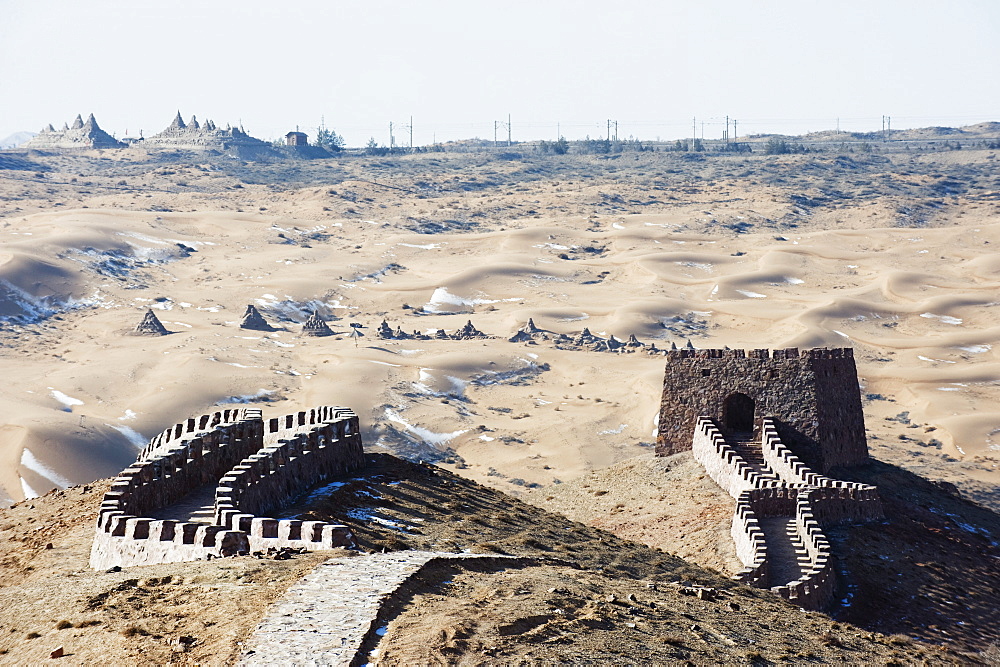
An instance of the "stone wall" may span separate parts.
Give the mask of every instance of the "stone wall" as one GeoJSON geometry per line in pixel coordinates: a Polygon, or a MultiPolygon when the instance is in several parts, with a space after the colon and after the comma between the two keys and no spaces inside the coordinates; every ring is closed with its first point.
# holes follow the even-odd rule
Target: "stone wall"
{"type": "Polygon", "coordinates": [[[752,490],[745,490],[737,497],[736,507],[732,522],[731,533],[736,549],[737,555],[744,567],[734,578],[755,587],[769,588],[770,575],[765,536],[759,524],[752,502],[752,490]]]}
{"type": "Polygon", "coordinates": [[[148,458],[156,451],[176,440],[182,440],[189,439],[199,432],[203,432],[215,429],[219,427],[233,424],[241,420],[246,411],[242,407],[224,410],[207,415],[188,419],[166,429],[152,438],[142,450],[137,458],[141,460],[148,458]]]}
{"type": "Polygon", "coordinates": [[[759,436],[762,417],[772,417],[781,437],[796,454],[814,468],[825,471],[837,466],[859,465],[868,459],[858,382],[852,349],[816,349],[801,351],[792,348],[783,350],[671,350],[667,354],[656,450],[660,456],[688,450],[698,417],[712,417],[725,436],[734,435],[734,420],[727,400],[740,393],[752,402],[754,433],[759,436]]]}
{"type": "Polygon", "coordinates": [[[762,426],[762,449],[765,462],[786,484],[815,487],[812,496],[822,525],[833,525],[838,523],[875,521],[884,518],[881,501],[876,487],[858,483],[837,480],[815,473],[796,457],[782,441],[772,419],[764,419],[762,426]]]}
{"type": "Polygon", "coordinates": [[[724,436],[713,420],[707,417],[700,417],[697,422],[691,447],[694,457],[706,470],[711,478],[722,488],[734,498],[738,498],[743,491],[767,486],[771,483],[762,479],[759,474],[750,467],[726,441],[724,436]]]}
{"type": "MultiPolygon", "coordinates": [[[[138,461],[118,475],[101,504],[91,556],[92,568],[182,561],[247,552],[255,540],[262,545],[287,545],[290,539],[312,549],[354,544],[347,527],[303,525],[310,522],[288,522],[283,528],[285,542],[279,542],[274,519],[258,520],[250,532],[230,525],[147,518],[142,515],[171,506],[207,485],[224,486],[218,482],[264,448],[265,431],[272,432],[276,419],[265,424],[258,409],[226,410],[192,419],[164,431],[143,450],[138,461]]],[[[325,407],[277,419],[306,431],[285,444],[324,442],[324,447],[307,447],[295,458],[279,448],[262,459],[275,462],[275,454],[284,464],[267,466],[268,483],[257,482],[259,504],[274,508],[334,473],[351,471],[363,466],[363,454],[356,415],[344,408],[325,407]]]]}
{"type": "Polygon", "coordinates": [[[781,440],[775,420],[766,418],[761,421],[760,430],[764,467],[758,471],[729,444],[714,420],[703,416],[698,418],[692,442],[693,454],[712,479],[737,500],[731,528],[737,555],[744,567],[735,577],[750,585],[770,589],[794,603],[809,609],[822,609],[832,602],[837,588],[829,543],[821,527],[848,522],[865,522],[882,518],[882,507],[875,487],[832,479],[815,473],[799,460],[781,440]],[[803,572],[797,580],[772,586],[771,573],[774,566],[761,520],[773,517],[793,519],[794,532],[801,547],[796,555],[803,572]]]}
{"type": "MultiPolygon", "coordinates": [[[[290,439],[279,440],[277,444],[265,447],[245,459],[222,478],[216,490],[215,523],[249,534],[250,550],[261,550],[270,547],[303,547],[309,550],[329,549],[338,546],[356,546],[353,536],[345,526],[316,521],[280,520],[261,516],[278,509],[330,477],[343,474],[364,466],[364,456],[358,431],[357,417],[348,411],[341,410],[326,417],[317,417],[308,431],[295,433],[290,439]]],[[[277,419],[267,425],[273,428],[277,419]]]]}

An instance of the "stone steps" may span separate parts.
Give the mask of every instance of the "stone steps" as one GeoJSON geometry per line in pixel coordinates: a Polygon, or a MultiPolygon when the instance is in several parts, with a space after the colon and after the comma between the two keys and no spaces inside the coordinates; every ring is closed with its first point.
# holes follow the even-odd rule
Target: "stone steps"
{"type": "Polygon", "coordinates": [[[759,520],[761,528],[765,534],[766,546],[770,567],[770,587],[785,585],[802,577],[809,568],[809,558],[804,546],[796,531],[794,517],[768,517],[759,520]]]}

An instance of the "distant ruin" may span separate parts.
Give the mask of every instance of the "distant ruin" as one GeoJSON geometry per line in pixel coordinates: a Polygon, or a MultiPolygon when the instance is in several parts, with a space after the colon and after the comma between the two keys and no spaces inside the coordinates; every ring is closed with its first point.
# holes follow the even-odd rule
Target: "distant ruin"
{"type": "Polygon", "coordinates": [[[737,501],[731,529],[738,557],[745,567],[736,578],[754,586],[768,588],[806,609],[823,609],[834,600],[836,580],[830,545],[821,527],[877,520],[884,516],[876,487],[835,480],[812,471],[810,464],[826,472],[833,467],[862,465],[869,459],[853,351],[849,349],[775,350],[668,350],[656,450],[661,457],[690,449],[712,479],[737,501]]]}
{"type": "Polygon", "coordinates": [[[147,309],[143,318],[130,333],[137,336],[160,336],[172,333],[168,331],[156,316],[151,309],[147,309]]]}
{"type": "Polygon", "coordinates": [[[120,142],[100,128],[92,112],[85,122],[79,114],[71,125],[64,124],[62,130],[57,130],[50,124],[42,128],[38,134],[20,147],[26,149],[79,149],[102,148],[124,148],[125,144],[120,142]]]}
{"type": "Polygon", "coordinates": [[[313,312],[307,320],[303,324],[301,335],[315,337],[324,337],[334,335],[334,333],[322,318],[320,318],[317,312],[313,312]]]}
{"type": "Polygon", "coordinates": [[[270,145],[249,135],[240,127],[228,126],[224,129],[219,127],[210,119],[200,123],[194,115],[185,123],[179,111],[167,128],[160,133],[143,139],[135,144],[148,149],[167,149],[191,151],[214,151],[231,154],[244,158],[252,158],[275,153],[270,145]]]}
{"type": "Polygon", "coordinates": [[[197,560],[289,547],[318,550],[357,545],[348,527],[321,522],[267,517],[329,478],[362,468],[364,457],[357,416],[347,408],[326,406],[265,420],[258,409],[233,409],[193,418],[165,430],[148,443],[135,462],[115,478],[100,507],[90,564],[94,569],[197,560]]]}
{"type": "Polygon", "coordinates": [[[254,305],[248,304],[245,312],[239,326],[244,329],[270,332],[275,329],[265,319],[254,305]]]}

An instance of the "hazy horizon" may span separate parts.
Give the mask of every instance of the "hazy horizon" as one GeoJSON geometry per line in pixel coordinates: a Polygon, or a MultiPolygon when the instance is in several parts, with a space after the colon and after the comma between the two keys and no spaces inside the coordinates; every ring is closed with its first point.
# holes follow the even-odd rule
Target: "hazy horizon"
{"type": "Polygon", "coordinates": [[[605,137],[608,120],[618,122],[618,136],[648,140],[722,136],[726,116],[737,121],[737,135],[777,132],[795,134],[832,129],[878,131],[886,114],[895,129],[940,125],[959,126],[1000,119],[1000,95],[990,83],[993,65],[1000,57],[1000,5],[982,0],[953,2],[949,12],[930,2],[845,2],[823,5],[782,0],[754,6],[735,2],[676,3],[516,2],[494,9],[458,2],[298,2],[280,6],[259,2],[90,2],[0,0],[0,98],[5,100],[0,136],[70,122],[78,114],[94,113],[102,128],[118,136],[159,133],[177,113],[242,126],[257,138],[272,139],[298,127],[312,135],[322,120],[355,147],[373,138],[388,145],[390,121],[398,144],[406,145],[412,116],[414,145],[476,137],[492,140],[496,123],[511,120],[513,140],[605,137]]]}

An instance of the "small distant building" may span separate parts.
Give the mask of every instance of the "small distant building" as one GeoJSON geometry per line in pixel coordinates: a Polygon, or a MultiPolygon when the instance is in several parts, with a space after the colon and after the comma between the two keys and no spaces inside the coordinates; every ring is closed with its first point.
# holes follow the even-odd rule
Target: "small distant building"
{"type": "Polygon", "coordinates": [[[287,146],[308,146],[307,134],[299,131],[293,131],[286,134],[285,137],[287,146]]]}

